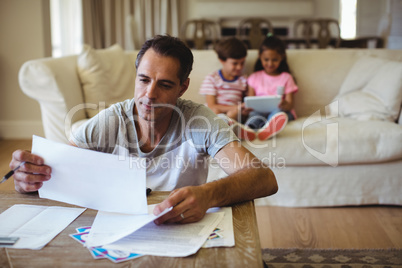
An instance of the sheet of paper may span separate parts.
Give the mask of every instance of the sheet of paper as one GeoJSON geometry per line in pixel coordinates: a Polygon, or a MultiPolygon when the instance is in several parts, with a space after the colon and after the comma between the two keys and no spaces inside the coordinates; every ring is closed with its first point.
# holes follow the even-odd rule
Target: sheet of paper
{"type": "Polygon", "coordinates": [[[54,207],[17,204],[0,214],[0,236],[14,237],[15,236],[20,238],[11,248],[37,249],[41,249],[55,237],[59,233],[64,229],[82,213],[86,209],[78,208],[73,208],[52,206],[54,207]]]}
{"type": "Polygon", "coordinates": [[[234,232],[233,228],[233,224],[232,207],[224,207],[220,208],[210,208],[207,212],[211,213],[216,212],[224,212],[224,217],[213,232],[209,237],[202,247],[204,248],[217,247],[231,247],[235,246],[234,232]]]}
{"type": "Polygon", "coordinates": [[[173,208],[167,209],[156,217],[153,213],[154,207],[157,205],[148,205],[148,214],[139,215],[135,215],[116,213],[99,211],[96,216],[92,226],[89,232],[85,245],[88,247],[93,247],[102,246],[116,241],[124,237],[129,235],[155,219],[165,214],[173,208]]]}
{"type": "Polygon", "coordinates": [[[155,225],[152,221],[140,229],[129,235],[111,244],[103,246],[104,248],[118,250],[134,252],[139,254],[174,257],[185,257],[196,253],[205,242],[208,237],[222,219],[224,212],[217,212],[213,213],[207,213],[201,221],[188,224],[169,224],[155,225]]]}
{"type": "Polygon", "coordinates": [[[34,135],[33,140],[32,152],[44,158],[46,164],[52,168],[52,177],[49,181],[45,182],[39,192],[40,197],[59,201],[98,210],[113,212],[133,214],[147,214],[146,186],[146,174],[145,165],[140,165],[141,161],[133,161],[128,157],[123,158],[116,155],[108,154],[79,148],[54,142],[34,135]]]}

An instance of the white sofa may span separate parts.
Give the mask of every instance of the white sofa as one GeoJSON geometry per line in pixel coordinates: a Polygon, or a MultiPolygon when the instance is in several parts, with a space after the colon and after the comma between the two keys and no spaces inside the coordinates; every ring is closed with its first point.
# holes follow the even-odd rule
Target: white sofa
{"type": "MultiPolygon", "coordinates": [[[[340,90],[347,91],[346,86],[358,86],[359,80],[370,80],[378,71],[365,71],[365,66],[360,66],[361,74],[354,80],[349,74],[360,70],[354,64],[364,56],[370,55],[380,59],[394,60],[402,64],[402,50],[371,49],[339,49],[335,50],[288,50],[288,62],[299,88],[299,92],[295,96],[295,108],[299,118],[289,123],[277,137],[264,142],[259,141],[243,142],[245,146],[273,168],[279,184],[279,192],[272,196],[256,200],[256,205],[293,206],[328,206],[382,204],[402,205],[402,128],[400,114],[402,87],[393,99],[398,101],[396,122],[372,120],[357,120],[346,115],[343,107],[348,102],[334,101],[340,90]],[[328,106],[332,107],[329,114],[328,106]]],[[[24,93],[37,100],[40,104],[46,138],[61,142],[67,142],[71,124],[79,124],[80,120],[86,120],[86,113],[83,108],[84,98],[81,69],[77,67],[78,55],[59,58],[49,58],[30,61],[22,66],[19,76],[20,85],[24,93]]],[[[190,87],[183,97],[204,104],[204,99],[198,92],[201,83],[206,74],[221,67],[213,50],[206,51],[194,51],[194,66],[190,78],[190,87]]],[[[258,51],[249,50],[245,68],[245,74],[251,73],[258,51]]],[[[208,180],[216,179],[225,175],[212,160],[208,180]]],[[[113,100],[133,97],[133,86],[130,81],[128,88],[113,100]]],[[[124,56],[131,64],[132,71],[137,51],[125,51],[124,56]]],[[[392,79],[401,82],[402,76],[392,79]]],[[[368,64],[371,69],[379,67],[368,64]]]]}

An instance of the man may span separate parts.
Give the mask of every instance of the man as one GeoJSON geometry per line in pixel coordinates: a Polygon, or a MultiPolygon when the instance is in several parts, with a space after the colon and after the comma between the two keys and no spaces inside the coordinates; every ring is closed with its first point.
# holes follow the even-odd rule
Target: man
{"type": "MultiPolygon", "coordinates": [[[[168,198],[155,207],[154,214],[158,216],[165,208],[174,207],[171,211],[156,220],[157,224],[177,222],[182,223],[196,222],[203,218],[208,208],[224,206],[273,194],[277,191],[277,183],[273,172],[242,146],[228,126],[211,111],[203,105],[180,99],[189,86],[189,75],[192,69],[193,59],[192,53],[179,39],[168,36],[157,36],[144,44],[137,57],[136,64],[137,72],[134,99],[118,103],[101,112],[78,130],[71,138],[72,145],[104,152],[144,158],[148,161],[147,176],[147,186],[155,190],[173,190],[168,198]],[[209,183],[205,183],[208,172],[206,164],[209,156],[213,156],[229,176],[209,183]],[[161,165],[158,160],[168,161],[168,167],[161,165]]],[[[51,167],[44,165],[44,159],[25,151],[15,151],[9,167],[14,168],[24,161],[26,162],[14,175],[15,189],[21,193],[37,191],[43,183],[51,178],[51,167]]]]}

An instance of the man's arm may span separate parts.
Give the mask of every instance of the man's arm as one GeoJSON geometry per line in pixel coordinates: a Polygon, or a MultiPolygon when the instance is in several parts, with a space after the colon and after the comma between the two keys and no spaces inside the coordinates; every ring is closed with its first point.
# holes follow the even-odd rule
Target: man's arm
{"type": "Polygon", "coordinates": [[[208,188],[208,192],[211,191],[211,207],[215,207],[229,205],[236,203],[250,200],[271,195],[276,193],[278,188],[276,179],[271,169],[265,165],[247,149],[238,142],[236,141],[225,146],[216,154],[215,159],[219,162],[220,166],[229,176],[220,180],[214,181],[204,185],[208,188]]]}
{"type": "Polygon", "coordinates": [[[230,175],[225,178],[214,181],[198,186],[190,186],[174,190],[167,199],[155,207],[154,213],[157,215],[165,209],[169,207],[174,207],[171,211],[155,221],[158,225],[165,222],[178,222],[185,223],[198,221],[204,217],[206,210],[212,207],[220,207],[271,195],[277,192],[278,188],[276,180],[272,170],[267,167],[250,152],[239,144],[239,142],[232,142],[225,146],[216,154],[215,158],[225,172],[230,175]]]}

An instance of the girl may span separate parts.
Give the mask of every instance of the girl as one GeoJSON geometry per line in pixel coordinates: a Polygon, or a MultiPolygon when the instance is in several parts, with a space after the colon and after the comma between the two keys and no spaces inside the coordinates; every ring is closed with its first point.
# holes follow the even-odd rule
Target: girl
{"type": "Polygon", "coordinates": [[[269,35],[262,43],[259,50],[259,57],[254,68],[254,73],[249,76],[248,81],[248,96],[253,96],[282,95],[282,99],[277,109],[268,114],[261,114],[254,111],[250,112],[249,116],[246,122],[246,126],[252,129],[256,130],[257,137],[261,140],[266,140],[278,134],[286,125],[289,120],[294,120],[296,116],[293,107],[293,94],[299,90],[290,73],[286,58],[286,48],[284,43],[277,37],[269,35]]]}

